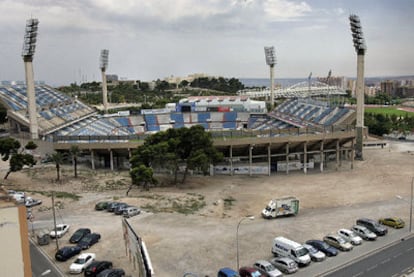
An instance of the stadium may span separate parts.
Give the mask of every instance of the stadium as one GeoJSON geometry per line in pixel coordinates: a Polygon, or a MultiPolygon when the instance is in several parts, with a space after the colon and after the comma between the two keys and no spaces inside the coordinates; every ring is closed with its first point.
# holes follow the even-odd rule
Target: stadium
{"type": "MultiPolygon", "coordinates": [[[[75,98],[70,97],[47,85],[35,85],[36,114],[39,138],[38,144],[48,153],[55,151],[68,151],[72,145],[77,145],[82,151],[82,155],[92,168],[128,169],[131,150],[139,146],[148,135],[171,128],[191,127],[198,124],[213,135],[215,147],[224,154],[225,162],[211,168],[211,174],[264,174],[287,173],[291,170],[311,170],[318,167],[321,172],[332,160],[337,170],[341,165],[341,160],[350,159],[352,167],[355,138],[355,110],[345,107],[343,100],[344,90],[317,81],[300,83],[286,89],[275,90],[275,94],[278,104],[274,110],[267,111],[265,101],[253,100],[258,97],[269,97],[269,91],[240,91],[237,96],[194,96],[182,99],[177,103],[168,103],[164,109],[142,110],[140,114],[132,114],[128,111],[123,111],[112,114],[103,114],[75,98]]],[[[30,119],[28,111],[28,95],[25,85],[2,85],[0,89],[0,101],[7,111],[9,134],[22,139],[30,137],[30,119]]]]}

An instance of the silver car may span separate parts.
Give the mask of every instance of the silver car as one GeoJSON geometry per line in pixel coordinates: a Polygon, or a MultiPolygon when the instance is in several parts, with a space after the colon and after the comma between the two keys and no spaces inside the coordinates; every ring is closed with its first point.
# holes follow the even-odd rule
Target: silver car
{"type": "Polygon", "coordinates": [[[349,242],[354,245],[360,245],[362,242],[362,238],[356,234],[352,231],[347,229],[341,229],[337,231],[338,235],[342,237],[349,242]]]}
{"type": "Polygon", "coordinates": [[[325,260],[326,256],[322,251],[320,251],[311,245],[307,244],[303,244],[303,247],[307,249],[311,258],[311,260],[315,262],[319,262],[325,260]]]}
{"type": "Polygon", "coordinates": [[[265,260],[258,260],[260,261],[256,261],[253,266],[257,269],[263,274],[269,277],[276,277],[283,276],[282,272],[281,272],[276,268],[272,264],[265,260]]]}
{"type": "Polygon", "coordinates": [[[296,262],[290,258],[286,257],[277,257],[279,258],[275,258],[270,261],[275,267],[285,273],[289,274],[294,273],[298,271],[298,266],[296,262]]]}
{"type": "Polygon", "coordinates": [[[361,237],[362,239],[367,240],[376,240],[377,236],[377,235],[365,227],[360,225],[355,225],[353,226],[352,226],[351,230],[361,237]]]}

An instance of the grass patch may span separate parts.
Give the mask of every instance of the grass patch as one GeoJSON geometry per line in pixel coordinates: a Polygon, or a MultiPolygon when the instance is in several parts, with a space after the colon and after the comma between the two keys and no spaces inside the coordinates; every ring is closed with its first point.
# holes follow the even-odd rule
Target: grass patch
{"type": "MultiPolygon", "coordinates": [[[[73,193],[65,192],[57,191],[59,192],[54,192],[55,197],[58,198],[70,199],[73,200],[78,201],[82,196],[77,195],[73,193]]],[[[27,192],[36,193],[47,197],[51,197],[52,196],[52,192],[46,191],[32,191],[28,190],[27,192]]]]}
{"type": "Polygon", "coordinates": [[[407,114],[414,114],[414,113],[400,110],[394,107],[365,107],[365,113],[381,114],[390,116],[391,115],[395,115],[399,117],[401,116],[405,116],[407,114]]]}
{"type": "Polygon", "coordinates": [[[224,199],[223,198],[224,204],[224,208],[226,209],[230,209],[231,207],[232,205],[233,207],[233,202],[234,202],[237,200],[231,196],[228,197],[224,199]]]}
{"type": "Polygon", "coordinates": [[[186,197],[170,198],[163,196],[155,194],[149,195],[144,195],[138,196],[146,199],[155,200],[140,206],[141,208],[147,211],[155,213],[162,212],[166,212],[171,213],[175,212],[183,214],[193,214],[201,209],[206,206],[206,202],[204,200],[204,196],[199,194],[193,194],[187,193],[191,197],[186,197]]]}

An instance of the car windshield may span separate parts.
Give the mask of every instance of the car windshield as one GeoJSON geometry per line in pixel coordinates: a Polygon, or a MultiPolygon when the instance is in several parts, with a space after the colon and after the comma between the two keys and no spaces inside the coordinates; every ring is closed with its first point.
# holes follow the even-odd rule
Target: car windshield
{"type": "Polygon", "coordinates": [[[343,244],[347,242],[342,238],[342,237],[338,237],[337,239],[338,243],[343,244]]]}
{"type": "Polygon", "coordinates": [[[326,242],[322,242],[321,245],[322,248],[327,249],[330,247],[326,242]]]}
{"type": "Polygon", "coordinates": [[[357,236],[354,232],[350,232],[349,234],[348,232],[348,236],[351,238],[353,238],[357,236]]]}
{"type": "Polygon", "coordinates": [[[299,257],[303,256],[309,253],[309,252],[306,248],[302,247],[298,248],[295,252],[296,252],[296,256],[299,257]]]}
{"type": "Polygon", "coordinates": [[[319,251],[312,246],[309,247],[309,245],[307,248],[310,253],[314,254],[318,252],[319,251]]]}
{"type": "Polygon", "coordinates": [[[88,237],[84,237],[82,240],[83,242],[90,243],[92,241],[92,237],[90,236],[86,236],[88,237]]]}
{"type": "Polygon", "coordinates": [[[260,272],[258,271],[254,271],[256,272],[252,272],[251,275],[253,277],[258,277],[262,276],[260,272]]]}
{"type": "Polygon", "coordinates": [[[265,268],[266,272],[269,272],[274,270],[276,268],[271,264],[267,265],[265,268]]]}
{"type": "Polygon", "coordinates": [[[77,258],[74,263],[79,264],[84,264],[86,261],[86,259],[84,258],[77,258]]]}

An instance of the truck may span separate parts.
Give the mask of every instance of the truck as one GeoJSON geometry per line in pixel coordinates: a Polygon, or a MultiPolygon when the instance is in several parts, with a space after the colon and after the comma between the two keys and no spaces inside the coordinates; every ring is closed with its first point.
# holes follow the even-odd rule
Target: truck
{"type": "Polygon", "coordinates": [[[265,208],[262,212],[262,216],[267,219],[274,218],[281,216],[295,215],[298,213],[299,209],[299,201],[297,198],[293,197],[288,197],[280,198],[276,199],[272,199],[265,208]]]}

